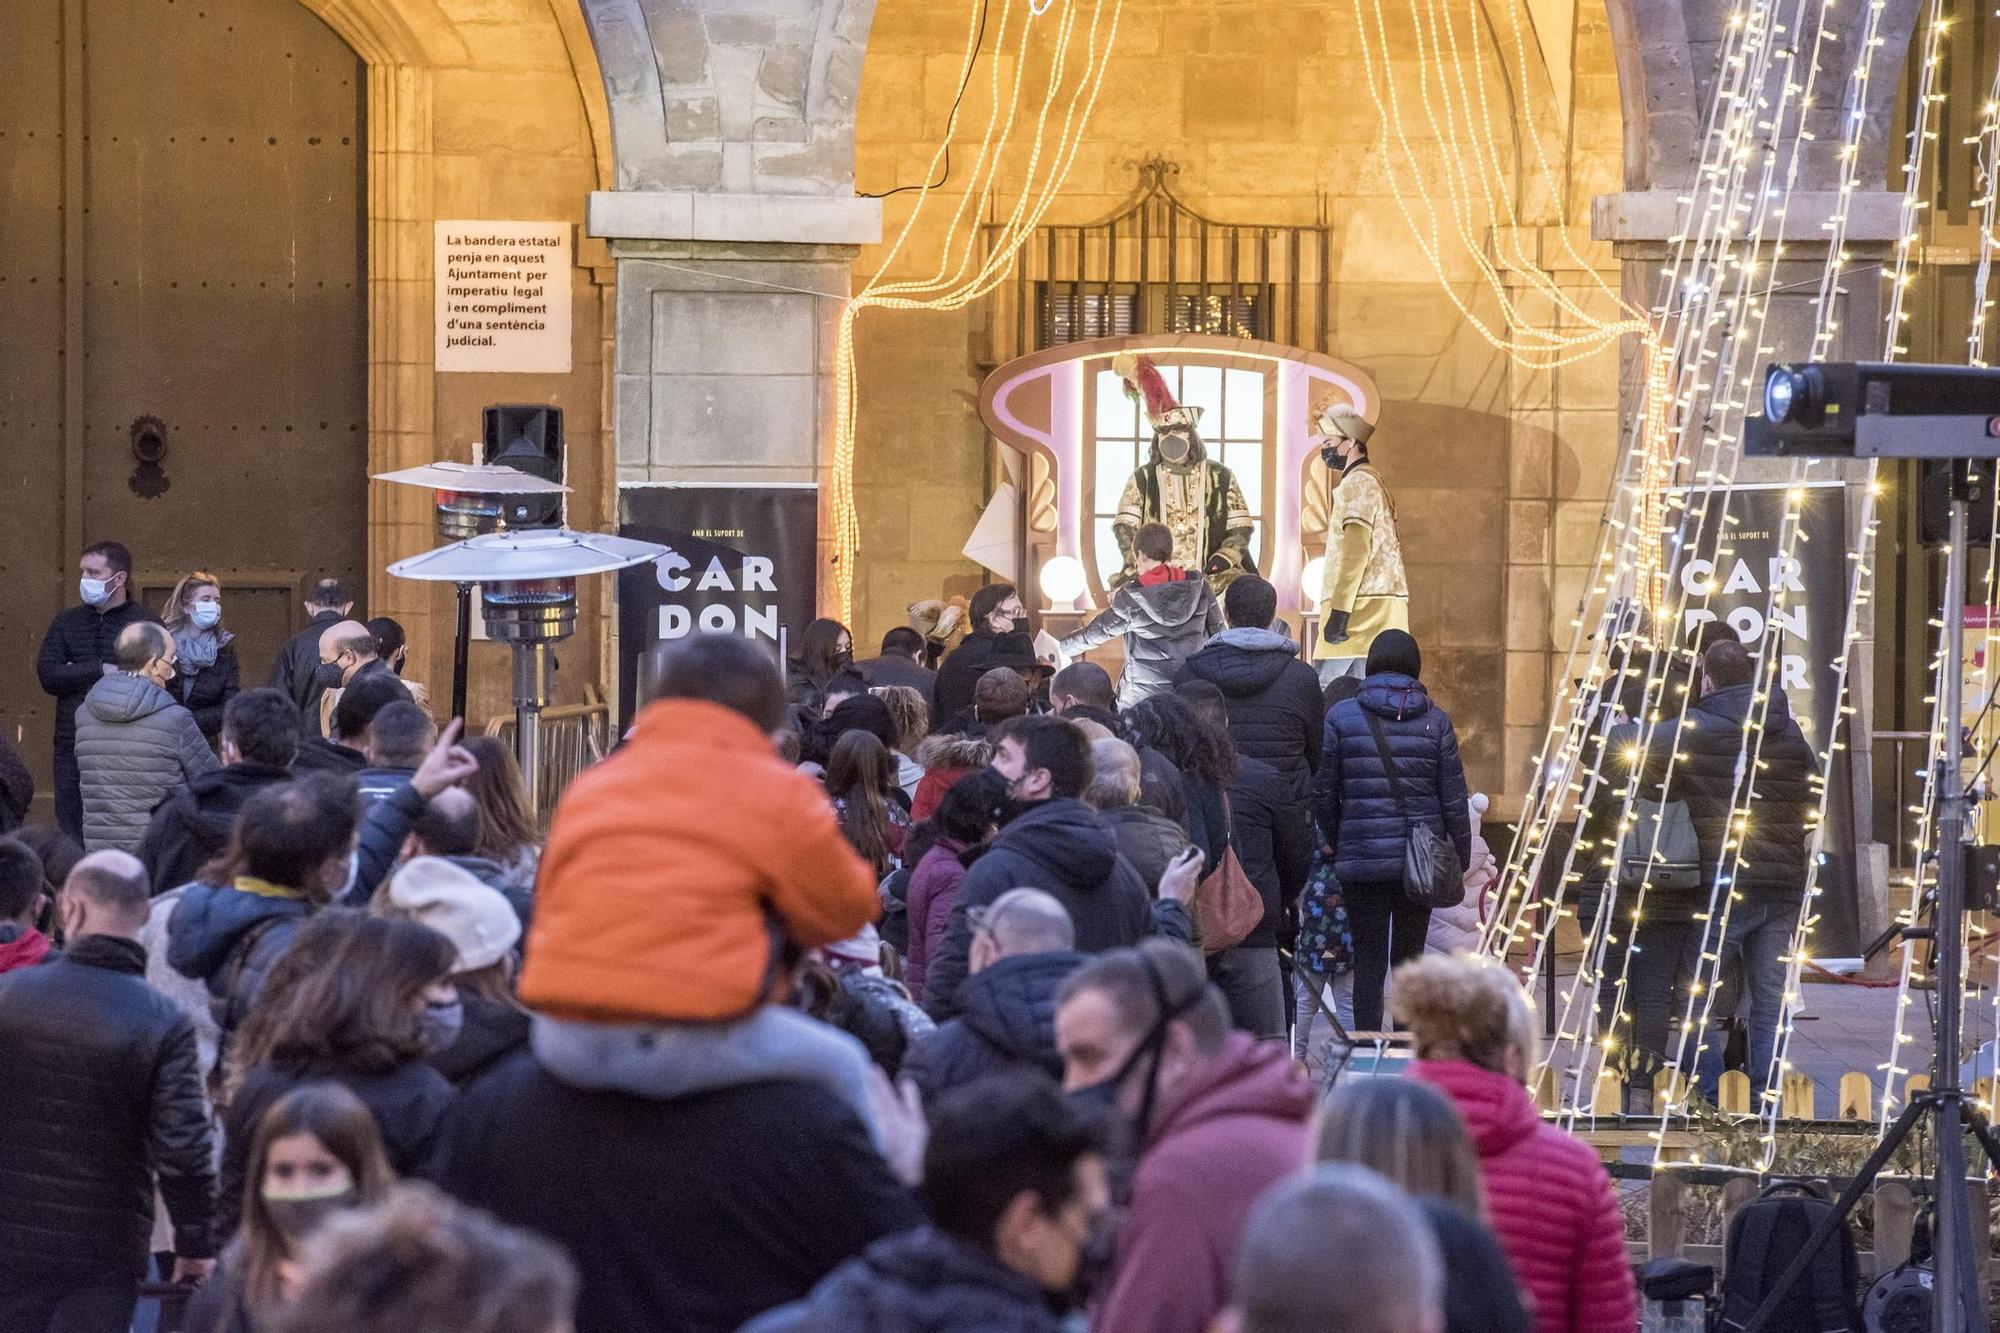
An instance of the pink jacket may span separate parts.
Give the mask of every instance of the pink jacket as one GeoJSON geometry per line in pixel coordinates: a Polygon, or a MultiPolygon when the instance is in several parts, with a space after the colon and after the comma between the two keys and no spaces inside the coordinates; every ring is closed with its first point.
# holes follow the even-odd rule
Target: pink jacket
{"type": "Polygon", "coordinates": [[[1203,1333],[1229,1299],[1228,1273],[1251,1205],[1269,1186],[1299,1170],[1305,1158],[1305,1124],[1313,1105],[1313,1087],[1297,1072],[1283,1043],[1256,1043],[1246,1033],[1230,1033],[1206,1076],[1174,1105],[1158,1113],[1137,1167],[1131,1202],[1117,1238],[1110,1287],[1092,1314],[1092,1333],[1203,1333]]]}
{"type": "Polygon", "coordinates": [[[942,948],[946,927],[967,869],[959,859],[965,848],[951,839],[940,837],[919,861],[910,876],[907,905],[907,954],[904,971],[905,981],[916,1001],[923,1001],[923,985],[930,959],[942,948]]]}
{"type": "Polygon", "coordinates": [[[1492,1222],[1534,1316],[1537,1333],[1627,1333],[1638,1325],[1636,1297],[1614,1190],[1596,1154],[1587,1145],[1542,1120],[1525,1088],[1513,1078],[1461,1061],[1418,1060],[1408,1072],[1447,1093],[1464,1120],[1479,1159],[1492,1222]]]}

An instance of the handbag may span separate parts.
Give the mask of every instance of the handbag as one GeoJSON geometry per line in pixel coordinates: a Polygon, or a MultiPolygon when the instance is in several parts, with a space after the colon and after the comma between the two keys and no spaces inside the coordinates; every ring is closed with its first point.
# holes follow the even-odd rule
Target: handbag
{"type": "Polygon", "coordinates": [[[1659,803],[1638,799],[1633,803],[1632,824],[1623,835],[1618,852],[1618,880],[1620,889],[1635,890],[1647,883],[1653,891],[1686,891],[1701,888],[1703,880],[1700,845],[1686,803],[1680,800],[1659,803]]]}
{"type": "Polygon", "coordinates": [[[1401,783],[1378,717],[1363,709],[1387,776],[1398,815],[1409,833],[1401,882],[1406,899],[1414,905],[1432,909],[1456,907],[1463,902],[1465,894],[1462,864],[1455,845],[1449,839],[1411,819],[1401,783]]]}
{"type": "MultiPolygon", "coordinates": [[[[1195,914],[1204,953],[1215,954],[1239,944],[1262,922],[1265,907],[1263,896],[1248,877],[1234,849],[1232,831],[1229,835],[1217,865],[1199,884],[1195,897],[1195,914]]],[[[1222,796],[1226,828],[1233,829],[1228,796],[1222,796]]]]}

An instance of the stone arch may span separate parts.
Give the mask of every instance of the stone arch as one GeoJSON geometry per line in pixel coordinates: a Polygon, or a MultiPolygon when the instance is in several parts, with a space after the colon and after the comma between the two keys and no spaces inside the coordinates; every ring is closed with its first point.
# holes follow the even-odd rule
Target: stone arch
{"type": "Polygon", "coordinates": [[[617,190],[700,191],[738,194],[843,195],[852,191],[854,122],[864,52],[876,0],[807,0],[760,14],[736,5],[641,0],[580,0],[607,93],[617,190]]]}

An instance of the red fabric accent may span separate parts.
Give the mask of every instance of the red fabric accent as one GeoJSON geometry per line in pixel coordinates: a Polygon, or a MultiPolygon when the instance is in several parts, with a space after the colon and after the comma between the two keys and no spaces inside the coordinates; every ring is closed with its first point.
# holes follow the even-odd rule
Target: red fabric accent
{"type": "Polygon", "coordinates": [[[39,964],[48,954],[51,948],[51,942],[48,937],[39,931],[31,928],[15,939],[0,944],[0,974],[39,964]]]}
{"type": "Polygon", "coordinates": [[[1532,1310],[1537,1333],[1596,1333],[1633,1328],[1637,1322],[1637,1303],[1615,1191],[1593,1149],[1541,1118],[1526,1090],[1516,1079],[1465,1062],[1418,1060],[1408,1072],[1445,1092],[1461,1114],[1478,1156],[1492,1224],[1532,1310]]]}
{"type": "Polygon", "coordinates": [[[1140,356],[1134,365],[1132,381],[1128,381],[1127,388],[1140,402],[1150,424],[1157,427],[1164,415],[1179,406],[1152,358],[1140,356]]]}
{"type": "Polygon", "coordinates": [[[1179,567],[1171,564],[1163,564],[1140,572],[1137,576],[1137,580],[1141,586],[1152,586],[1181,581],[1186,577],[1185,571],[1179,567]]]}

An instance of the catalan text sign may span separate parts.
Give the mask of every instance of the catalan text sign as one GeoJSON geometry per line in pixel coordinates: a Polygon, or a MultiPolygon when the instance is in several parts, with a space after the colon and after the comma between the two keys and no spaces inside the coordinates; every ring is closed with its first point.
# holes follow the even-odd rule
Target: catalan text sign
{"type": "Polygon", "coordinates": [[[571,369],[571,223],[500,221],[442,221],[435,223],[435,365],[440,372],[568,373],[571,369]]]}

